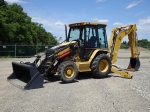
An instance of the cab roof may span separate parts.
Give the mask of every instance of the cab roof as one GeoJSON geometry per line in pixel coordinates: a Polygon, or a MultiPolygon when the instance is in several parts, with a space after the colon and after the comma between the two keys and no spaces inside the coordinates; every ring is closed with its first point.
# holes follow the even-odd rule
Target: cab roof
{"type": "Polygon", "coordinates": [[[107,26],[107,24],[105,24],[98,22],[79,22],[77,23],[73,23],[68,25],[69,27],[80,26],[93,25],[97,25],[95,26],[100,25],[107,26]]]}

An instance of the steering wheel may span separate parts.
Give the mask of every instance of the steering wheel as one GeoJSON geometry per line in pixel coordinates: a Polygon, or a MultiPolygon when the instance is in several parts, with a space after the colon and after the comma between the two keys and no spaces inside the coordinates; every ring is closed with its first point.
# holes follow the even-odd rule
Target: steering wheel
{"type": "Polygon", "coordinates": [[[81,45],[83,42],[83,40],[81,39],[76,39],[72,41],[77,41],[78,42],[78,46],[81,47],[81,45]]]}

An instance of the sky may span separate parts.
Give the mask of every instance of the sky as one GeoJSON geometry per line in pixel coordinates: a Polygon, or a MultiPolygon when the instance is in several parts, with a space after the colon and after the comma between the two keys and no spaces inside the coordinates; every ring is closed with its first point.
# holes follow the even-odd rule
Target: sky
{"type": "MultiPolygon", "coordinates": [[[[134,24],[138,25],[137,26],[137,30],[138,38],[139,40],[144,39],[148,39],[150,42],[150,0],[3,0],[5,1],[9,3],[9,4],[16,3],[22,6],[25,12],[31,17],[33,22],[37,22],[42,24],[46,31],[51,32],[54,36],[58,37],[62,37],[64,40],[65,38],[65,29],[64,24],[68,24],[78,22],[98,22],[105,23],[108,25],[106,29],[107,31],[107,35],[108,39],[110,38],[112,29],[118,26],[134,24]]],[[[127,40],[129,39],[125,39],[123,40],[127,40]]]]}

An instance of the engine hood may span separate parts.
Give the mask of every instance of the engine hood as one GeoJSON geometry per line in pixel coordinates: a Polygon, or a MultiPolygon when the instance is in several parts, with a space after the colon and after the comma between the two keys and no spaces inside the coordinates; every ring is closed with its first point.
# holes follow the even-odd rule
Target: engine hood
{"type": "Polygon", "coordinates": [[[73,41],[71,42],[65,42],[61,44],[54,46],[50,48],[46,51],[46,57],[56,53],[58,50],[64,47],[65,47],[70,44],[75,44],[76,42],[77,41],[73,41]]]}

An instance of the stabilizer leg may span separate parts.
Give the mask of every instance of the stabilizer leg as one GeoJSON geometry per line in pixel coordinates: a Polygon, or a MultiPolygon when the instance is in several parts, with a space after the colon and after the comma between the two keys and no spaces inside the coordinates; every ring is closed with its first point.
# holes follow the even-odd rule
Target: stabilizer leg
{"type": "Polygon", "coordinates": [[[134,76],[131,74],[127,71],[120,71],[116,69],[112,68],[111,67],[111,71],[119,75],[120,75],[121,78],[128,78],[130,79],[134,76]]]}

